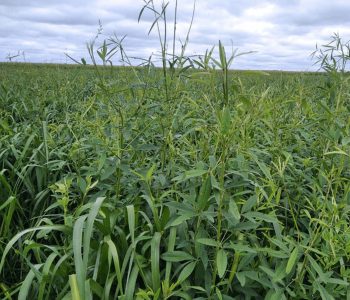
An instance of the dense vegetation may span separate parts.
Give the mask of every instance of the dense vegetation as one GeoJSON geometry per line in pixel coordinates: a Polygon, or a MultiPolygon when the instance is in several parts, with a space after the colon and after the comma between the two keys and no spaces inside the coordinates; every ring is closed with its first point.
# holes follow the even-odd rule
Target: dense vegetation
{"type": "Polygon", "coordinates": [[[150,66],[141,68],[99,68],[98,75],[92,67],[13,64],[0,64],[0,275],[1,299],[182,299],[345,299],[349,297],[350,257],[350,120],[349,81],[346,75],[333,79],[325,73],[229,72],[228,99],[224,96],[221,73],[191,71],[170,81],[166,97],[161,71],[150,66]]]}
{"type": "Polygon", "coordinates": [[[95,38],[87,44],[89,59],[71,59],[82,66],[62,65],[0,64],[0,299],[63,299],[67,300],[112,299],[128,300],[135,299],[350,299],[350,78],[346,72],[350,54],[350,43],[343,43],[339,35],[334,35],[330,43],[312,53],[323,73],[306,73],[230,71],[230,67],[238,53],[227,54],[220,40],[217,53],[213,47],[200,57],[187,57],[185,53],[193,18],[183,45],[177,42],[177,0],[173,1],[174,9],[172,29],[167,22],[168,3],[162,2],[160,8],[151,0],[140,10],[139,19],[147,12],[155,17],[149,31],[158,32],[161,68],[155,68],[152,56],[139,67],[133,67],[123,47],[123,40],[114,35],[96,46],[102,31],[102,24],[95,38]],[[117,55],[126,67],[113,67],[113,60],[117,55]]]}

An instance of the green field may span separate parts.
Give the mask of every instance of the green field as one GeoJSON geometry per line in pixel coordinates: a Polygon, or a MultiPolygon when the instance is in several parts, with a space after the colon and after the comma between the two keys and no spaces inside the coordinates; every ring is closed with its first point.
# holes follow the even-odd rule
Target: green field
{"type": "Polygon", "coordinates": [[[2,63],[0,70],[0,299],[287,299],[350,299],[350,81],[346,74],[229,71],[227,76],[219,70],[200,71],[189,69],[180,74],[168,72],[165,78],[162,69],[151,67],[96,67],[69,65],[46,65],[2,63]]]}

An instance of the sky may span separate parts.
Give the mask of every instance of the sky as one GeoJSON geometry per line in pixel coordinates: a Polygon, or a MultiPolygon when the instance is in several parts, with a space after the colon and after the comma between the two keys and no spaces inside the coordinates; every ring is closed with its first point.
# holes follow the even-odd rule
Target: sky
{"type": "MultiPolygon", "coordinates": [[[[225,45],[228,56],[234,48],[241,52],[255,51],[249,54],[240,56],[233,61],[232,68],[237,69],[293,70],[307,71],[316,69],[310,56],[315,49],[316,44],[321,45],[328,42],[333,33],[338,33],[346,42],[350,37],[350,0],[344,0],[215,0],[196,0],[194,19],[186,52],[187,55],[200,55],[220,41],[225,45]]],[[[86,43],[94,38],[101,22],[103,30],[96,43],[97,45],[114,34],[120,38],[127,35],[123,41],[123,47],[129,57],[147,58],[151,55],[157,61],[160,47],[155,26],[150,34],[148,33],[155,16],[147,9],[138,23],[138,15],[146,2],[139,0],[0,0],[0,61],[8,61],[8,56],[20,55],[11,60],[16,61],[56,63],[72,63],[65,53],[79,60],[81,57],[88,58],[86,43]]],[[[191,20],[194,4],[192,0],[178,0],[176,53],[180,53],[182,44],[185,40],[191,20]]],[[[172,38],[175,0],[170,0],[167,9],[168,39],[172,38]]],[[[161,0],[154,0],[156,9],[161,9],[161,0]]],[[[116,65],[121,57],[117,55],[113,58],[116,65]]],[[[137,64],[143,61],[134,59],[132,63],[137,64]]],[[[169,40],[168,48],[172,51],[172,44],[169,40]]]]}

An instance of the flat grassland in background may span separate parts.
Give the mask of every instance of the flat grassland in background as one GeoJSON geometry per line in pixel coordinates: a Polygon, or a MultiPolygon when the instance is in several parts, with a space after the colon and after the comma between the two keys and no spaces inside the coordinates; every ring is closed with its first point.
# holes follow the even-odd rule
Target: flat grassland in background
{"type": "Polygon", "coordinates": [[[229,101],[223,105],[220,73],[189,71],[180,77],[168,78],[169,90],[166,98],[161,70],[151,67],[130,67],[98,68],[99,76],[93,67],[69,65],[46,65],[2,63],[0,70],[0,299],[277,299],[346,299],[350,294],[350,85],[347,76],[337,82],[332,81],[323,73],[230,71],[229,76],[229,101]]]}

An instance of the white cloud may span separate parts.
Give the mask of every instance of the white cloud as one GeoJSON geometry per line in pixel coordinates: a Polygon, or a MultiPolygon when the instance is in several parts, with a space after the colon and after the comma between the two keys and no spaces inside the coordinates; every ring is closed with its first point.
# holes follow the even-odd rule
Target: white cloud
{"type": "MultiPolygon", "coordinates": [[[[232,46],[243,51],[257,50],[257,53],[239,58],[233,66],[237,68],[264,69],[309,70],[312,65],[309,55],[314,49],[316,43],[320,44],[325,43],[334,32],[339,32],[345,39],[350,36],[350,3],[346,0],[335,0],[331,2],[314,0],[224,0],[220,1],[210,0],[197,0],[195,18],[191,34],[188,54],[194,53],[198,54],[202,53],[220,40],[230,49],[232,46]]],[[[37,62],[43,61],[54,62],[66,62],[65,51],[76,57],[86,56],[85,43],[94,36],[98,27],[98,19],[103,23],[105,37],[115,32],[120,37],[126,34],[125,47],[131,56],[147,57],[159,49],[156,31],[147,36],[154,16],[151,12],[145,12],[141,22],[137,22],[139,12],[145,2],[141,0],[63,0],[59,2],[54,0],[0,0],[0,60],[5,60],[7,53],[15,53],[19,50],[26,52],[26,60],[37,62]]],[[[188,0],[178,0],[179,6],[177,30],[183,43],[186,36],[192,12],[193,2],[188,0]]],[[[173,17],[172,12],[174,1],[170,0],[168,19],[169,23],[169,35],[171,35],[173,17]]],[[[161,0],[155,0],[156,6],[160,7],[161,0]]]]}

